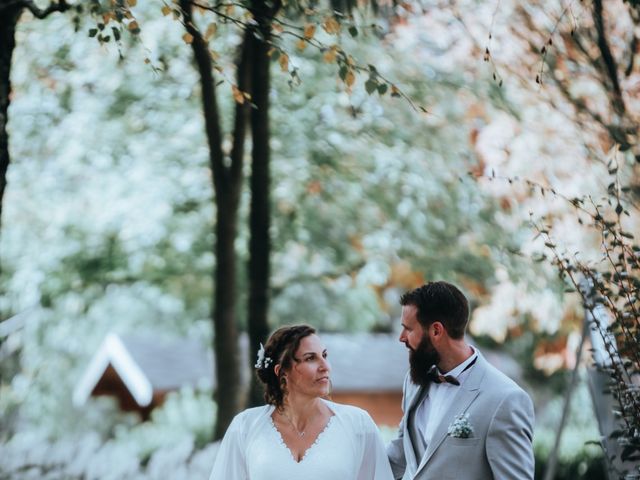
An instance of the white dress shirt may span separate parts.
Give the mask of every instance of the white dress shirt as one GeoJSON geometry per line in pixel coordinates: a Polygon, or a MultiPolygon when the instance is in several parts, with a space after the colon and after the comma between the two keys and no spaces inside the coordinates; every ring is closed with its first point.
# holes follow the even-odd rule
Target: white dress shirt
{"type": "MultiPolygon", "coordinates": [[[[438,383],[433,382],[429,387],[429,393],[417,408],[415,415],[415,424],[418,430],[425,440],[425,445],[429,444],[441,418],[450,404],[450,400],[460,386],[446,382],[438,383]]],[[[471,370],[466,367],[474,362],[478,354],[472,346],[473,353],[470,357],[450,371],[442,375],[450,375],[456,377],[461,386],[471,370]]]]}

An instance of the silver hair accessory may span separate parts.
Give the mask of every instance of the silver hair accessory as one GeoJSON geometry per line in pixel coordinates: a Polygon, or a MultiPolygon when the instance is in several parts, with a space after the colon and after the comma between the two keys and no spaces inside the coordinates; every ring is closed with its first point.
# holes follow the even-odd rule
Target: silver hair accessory
{"type": "Polygon", "coordinates": [[[268,368],[273,361],[270,357],[266,356],[265,355],[265,351],[264,346],[260,342],[260,347],[257,354],[257,357],[256,364],[253,366],[257,369],[264,369],[268,368]]]}

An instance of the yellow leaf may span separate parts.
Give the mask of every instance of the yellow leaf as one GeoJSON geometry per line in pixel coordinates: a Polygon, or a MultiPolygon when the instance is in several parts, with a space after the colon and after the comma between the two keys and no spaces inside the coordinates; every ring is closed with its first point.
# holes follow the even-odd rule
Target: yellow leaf
{"type": "Polygon", "coordinates": [[[336,17],[331,16],[330,17],[326,17],[322,25],[324,30],[328,33],[331,34],[335,34],[339,33],[340,29],[340,25],[335,18],[336,17]]]}
{"type": "Polygon", "coordinates": [[[296,44],[297,49],[301,50],[301,51],[305,49],[307,45],[307,43],[304,39],[300,39],[296,44]]]}
{"type": "Polygon", "coordinates": [[[394,85],[392,85],[391,88],[391,96],[400,96],[400,90],[394,85]]]}
{"type": "Polygon", "coordinates": [[[172,10],[168,5],[164,5],[161,11],[164,16],[166,16],[170,14],[172,10]]]}
{"type": "Polygon", "coordinates": [[[286,53],[282,53],[280,57],[279,56],[279,61],[281,69],[284,72],[288,72],[288,68],[289,60],[288,56],[286,53]]]}
{"type": "Polygon", "coordinates": [[[245,98],[243,94],[237,86],[233,85],[232,86],[232,93],[235,101],[239,104],[243,104],[245,100],[245,98]]]}
{"type": "Polygon", "coordinates": [[[131,32],[132,31],[139,29],[139,25],[138,25],[137,21],[134,20],[128,24],[128,28],[131,32]]]}
{"type": "Polygon", "coordinates": [[[193,42],[193,37],[191,34],[187,33],[185,33],[182,37],[185,43],[190,44],[193,42]]]}
{"type": "Polygon", "coordinates": [[[278,33],[278,34],[283,32],[284,30],[284,28],[278,23],[272,23],[271,26],[273,32],[278,33]]]}
{"type": "Polygon", "coordinates": [[[353,71],[351,70],[349,70],[346,75],[345,78],[345,82],[348,87],[350,87],[354,84],[355,80],[355,75],[353,71]]]}
{"type": "Polygon", "coordinates": [[[304,38],[308,40],[312,39],[314,35],[316,30],[316,26],[313,24],[306,24],[304,28],[304,38]]]}
{"type": "Polygon", "coordinates": [[[128,0],[128,4],[132,7],[135,7],[137,4],[137,0],[128,0]]]}
{"type": "Polygon", "coordinates": [[[216,34],[217,30],[217,24],[215,23],[210,23],[207,28],[205,35],[205,39],[208,40],[211,38],[216,34]]]}
{"type": "Polygon", "coordinates": [[[234,6],[230,4],[228,6],[227,4],[225,11],[226,15],[231,16],[233,15],[234,11],[234,6]]]}
{"type": "Polygon", "coordinates": [[[323,55],[323,60],[327,63],[333,63],[336,61],[337,53],[337,46],[333,46],[327,50],[323,55]]]}
{"type": "Polygon", "coordinates": [[[103,22],[106,26],[108,24],[111,19],[111,12],[106,12],[108,13],[103,14],[103,22]]]}

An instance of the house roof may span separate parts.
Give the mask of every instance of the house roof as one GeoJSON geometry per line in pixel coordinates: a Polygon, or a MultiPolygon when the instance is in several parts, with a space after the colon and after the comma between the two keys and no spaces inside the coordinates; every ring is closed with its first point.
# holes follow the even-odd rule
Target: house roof
{"type": "Polygon", "coordinates": [[[403,381],[408,368],[408,353],[406,347],[400,343],[395,335],[383,334],[357,333],[355,334],[322,334],[322,339],[326,346],[331,367],[332,391],[339,392],[402,391],[403,381]]]}
{"type": "MultiPolygon", "coordinates": [[[[173,390],[186,386],[206,388],[215,388],[213,353],[203,343],[188,339],[176,339],[170,342],[148,337],[121,336],[112,333],[108,335],[90,362],[83,376],[74,390],[73,399],[75,405],[83,405],[110,366],[115,370],[137,403],[144,408],[152,402],[154,392],[173,390]]],[[[408,353],[406,347],[399,342],[396,335],[363,333],[349,334],[322,333],[321,337],[327,348],[332,369],[331,375],[333,391],[354,393],[379,392],[401,392],[404,378],[408,368],[408,353]]],[[[503,353],[482,350],[487,360],[513,378],[518,378],[521,372],[518,363],[503,353]]],[[[246,358],[248,339],[244,334],[240,340],[242,358],[246,358]]],[[[246,385],[250,372],[248,368],[242,370],[242,381],[246,385]]]]}
{"type": "Polygon", "coordinates": [[[188,339],[176,339],[169,342],[147,337],[122,336],[112,333],[107,336],[90,362],[81,379],[74,390],[73,401],[75,405],[83,405],[110,365],[115,370],[138,404],[144,407],[151,403],[154,391],[164,391],[177,389],[189,385],[193,386],[210,387],[213,379],[213,365],[212,356],[205,346],[198,342],[188,339]]]}

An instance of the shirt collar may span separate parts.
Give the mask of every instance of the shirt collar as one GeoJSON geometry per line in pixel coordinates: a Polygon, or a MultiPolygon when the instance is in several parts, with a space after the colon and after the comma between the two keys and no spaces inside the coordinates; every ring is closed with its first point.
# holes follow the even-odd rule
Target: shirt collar
{"type": "Polygon", "coordinates": [[[469,346],[472,348],[473,352],[471,356],[463,362],[454,368],[450,371],[443,374],[444,375],[451,375],[457,377],[477,358],[478,354],[476,350],[473,346],[469,346]]]}

